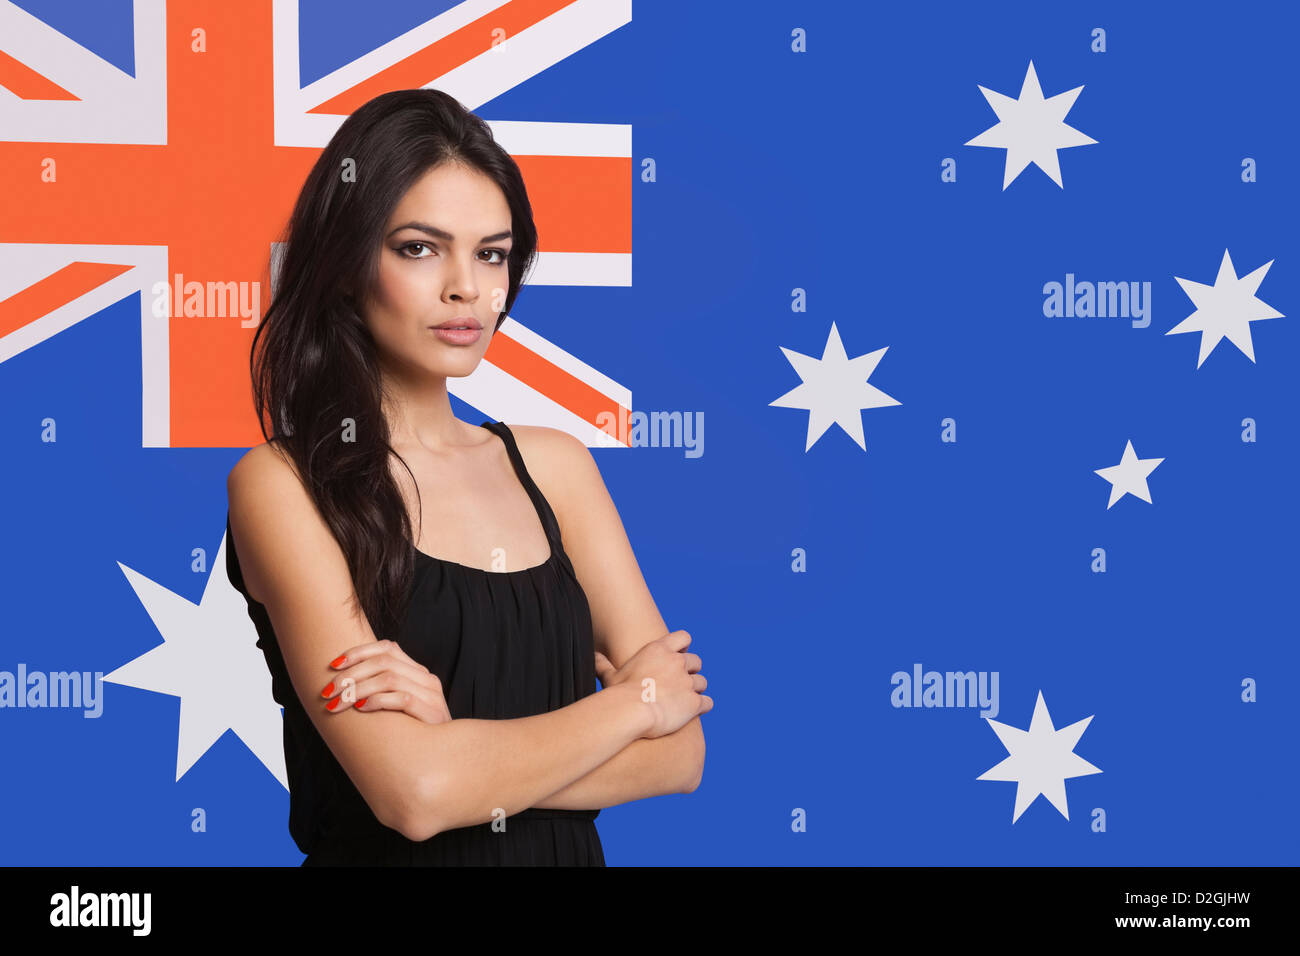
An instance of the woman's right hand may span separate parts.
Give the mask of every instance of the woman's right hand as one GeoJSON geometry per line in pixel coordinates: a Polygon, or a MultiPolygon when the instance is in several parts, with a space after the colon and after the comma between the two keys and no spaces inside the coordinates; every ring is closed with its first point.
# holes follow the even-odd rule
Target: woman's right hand
{"type": "Polygon", "coordinates": [[[608,671],[601,674],[602,684],[606,687],[625,682],[639,695],[640,705],[650,707],[655,719],[645,738],[655,738],[673,733],[695,717],[713,709],[713,699],[701,693],[707,686],[707,680],[698,672],[702,663],[697,655],[685,653],[692,639],[685,630],[678,630],[649,642],[612,674],[608,671]]]}

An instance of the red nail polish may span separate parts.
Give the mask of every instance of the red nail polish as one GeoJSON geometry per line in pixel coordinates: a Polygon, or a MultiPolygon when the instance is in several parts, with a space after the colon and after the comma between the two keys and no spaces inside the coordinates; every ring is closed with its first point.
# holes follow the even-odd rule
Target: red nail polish
{"type": "Polygon", "coordinates": [[[364,705],[364,704],[368,698],[363,698],[355,702],[354,706],[358,708],[364,705]]]}
{"type": "Polygon", "coordinates": [[[328,698],[333,693],[334,687],[334,683],[330,682],[322,691],[322,697],[328,698]]]}
{"type": "Polygon", "coordinates": [[[331,662],[331,667],[340,667],[344,663],[346,659],[346,655],[342,655],[331,662]]]}
{"type": "Polygon", "coordinates": [[[331,700],[326,706],[328,710],[334,711],[337,707],[340,701],[341,701],[341,697],[339,697],[331,700]]]}

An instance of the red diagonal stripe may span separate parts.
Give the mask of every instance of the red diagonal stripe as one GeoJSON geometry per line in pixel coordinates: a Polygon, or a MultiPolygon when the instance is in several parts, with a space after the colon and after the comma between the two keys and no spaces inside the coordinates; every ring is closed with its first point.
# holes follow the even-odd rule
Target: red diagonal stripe
{"type": "Polygon", "coordinates": [[[127,271],[134,266],[108,263],[74,262],[23,290],[0,302],[0,336],[6,335],[31,323],[127,271]]]}
{"type": "Polygon", "coordinates": [[[400,89],[422,88],[453,69],[490,50],[501,30],[508,39],[570,5],[575,0],[513,0],[470,23],[307,112],[320,114],[349,115],[362,105],[382,93],[400,89]]]}
{"type": "Polygon", "coordinates": [[[512,339],[504,332],[497,332],[484,355],[484,359],[596,427],[603,427],[598,424],[599,412],[611,412],[617,421],[624,421],[630,413],[617,402],[548,360],[512,339]]]}
{"type": "Polygon", "coordinates": [[[0,85],[8,89],[20,98],[28,100],[70,100],[79,101],[79,98],[56,84],[0,49],[0,85]]]}

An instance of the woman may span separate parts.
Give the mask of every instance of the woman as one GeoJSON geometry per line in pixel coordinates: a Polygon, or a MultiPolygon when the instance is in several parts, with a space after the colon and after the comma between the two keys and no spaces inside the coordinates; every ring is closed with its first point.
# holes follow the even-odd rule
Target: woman
{"type": "Polygon", "coordinates": [[[227,564],[230,581],[245,596],[284,716],[284,743],[290,789],[289,831],[310,865],[605,864],[594,820],[601,807],[663,793],[691,792],[701,779],[704,749],[698,716],[713,707],[687,633],[666,631],[590,453],[582,442],[557,429],[459,421],[452,413],[445,379],[472,373],[513,304],[536,250],[536,232],[520,171],[482,121],[437,90],[405,90],[372,99],[343,123],[310,173],[294,208],[274,299],[252,342],[253,392],[267,442],[250,450],[230,472],[227,564]]]}

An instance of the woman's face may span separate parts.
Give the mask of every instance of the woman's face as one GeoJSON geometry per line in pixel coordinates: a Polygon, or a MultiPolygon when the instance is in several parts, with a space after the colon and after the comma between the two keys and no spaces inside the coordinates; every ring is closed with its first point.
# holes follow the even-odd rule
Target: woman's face
{"type": "Polygon", "coordinates": [[[498,314],[503,310],[509,286],[508,258],[512,217],[501,189],[483,173],[454,163],[446,163],[423,174],[398,203],[386,227],[380,252],[377,283],[362,302],[362,314],[381,352],[385,369],[402,377],[428,375],[461,377],[472,373],[489,346],[498,314]],[[472,331],[440,334],[433,327],[450,320],[452,325],[468,325],[472,331]]]}

